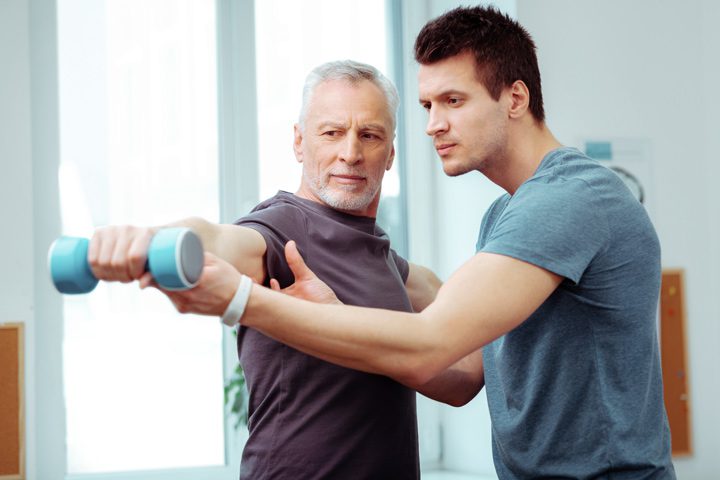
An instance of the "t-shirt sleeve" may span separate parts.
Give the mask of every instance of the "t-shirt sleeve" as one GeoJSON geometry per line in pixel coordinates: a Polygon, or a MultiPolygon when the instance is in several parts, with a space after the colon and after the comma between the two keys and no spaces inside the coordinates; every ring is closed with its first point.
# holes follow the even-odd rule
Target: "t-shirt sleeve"
{"type": "Polygon", "coordinates": [[[391,257],[395,264],[397,268],[404,285],[406,283],[409,273],[409,263],[402,257],[393,249],[390,250],[391,257]]]}
{"type": "Polygon", "coordinates": [[[234,224],[254,229],[262,235],[266,243],[267,248],[265,256],[265,264],[267,273],[266,284],[268,284],[270,278],[276,278],[283,289],[293,283],[294,277],[286,262],[284,251],[285,244],[291,240],[295,240],[300,254],[304,257],[304,248],[307,230],[306,225],[306,216],[299,208],[290,204],[278,204],[259,210],[254,211],[236,221],[234,224]]]}
{"type": "Polygon", "coordinates": [[[590,262],[605,246],[609,237],[608,223],[599,198],[588,184],[580,179],[557,180],[552,183],[531,182],[518,189],[494,225],[481,251],[509,256],[535,265],[578,283],[590,262]]]}

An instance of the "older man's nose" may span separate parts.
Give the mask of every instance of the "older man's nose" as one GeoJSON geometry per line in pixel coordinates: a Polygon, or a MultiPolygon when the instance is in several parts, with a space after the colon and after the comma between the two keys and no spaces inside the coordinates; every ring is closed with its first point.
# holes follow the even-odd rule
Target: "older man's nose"
{"type": "Polygon", "coordinates": [[[360,139],[352,135],[348,135],[344,140],[339,156],[342,161],[351,165],[359,162],[363,160],[362,151],[362,145],[360,139]]]}

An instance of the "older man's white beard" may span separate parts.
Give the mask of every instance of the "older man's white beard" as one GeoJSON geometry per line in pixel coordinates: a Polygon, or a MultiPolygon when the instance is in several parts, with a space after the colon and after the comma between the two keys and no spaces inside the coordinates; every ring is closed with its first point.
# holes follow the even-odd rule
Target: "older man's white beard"
{"type": "Polygon", "coordinates": [[[320,179],[315,178],[311,183],[315,190],[316,195],[325,203],[332,208],[339,210],[352,212],[365,210],[373,200],[377,193],[377,186],[369,181],[365,186],[361,192],[356,192],[357,187],[352,185],[344,186],[340,185],[335,188],[331,188],[328,183],[321,183],[320,179]]]}

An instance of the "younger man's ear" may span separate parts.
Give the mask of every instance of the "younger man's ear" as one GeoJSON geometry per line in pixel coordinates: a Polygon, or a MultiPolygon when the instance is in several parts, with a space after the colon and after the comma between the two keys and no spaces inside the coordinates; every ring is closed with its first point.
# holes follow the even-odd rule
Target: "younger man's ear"
{"type": "Polygon", "coordinates": [[[511,118],[517,118],[525,114],[529,107],[530,94],[528,88],[524,82],[520,80],[516,80],[509,88],[510,99],[511,101],[508,113],[511,118]]]}

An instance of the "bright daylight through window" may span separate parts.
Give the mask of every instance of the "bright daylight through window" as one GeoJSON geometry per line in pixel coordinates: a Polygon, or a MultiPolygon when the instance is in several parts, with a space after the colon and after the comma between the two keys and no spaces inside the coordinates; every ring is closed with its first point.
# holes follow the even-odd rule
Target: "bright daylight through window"
{"type": "MultiPolygon", "coordinates": [[[[293,124],[297,122],[301,103],[303,81],[311,69],[327,61],[350,59],[373,65],[392,80],[389,63],[386,0],[354,0],[350,1],[314,0],[310,9],[305,2],[281,0],[264,0],[255,2],[256,20],[256,47],[260,173],[260,199],[268,198],[280,190],[295,192],[299,185],[301,166],[295,160],[292,148],[293,138],[293,124]]],[[[378,223],[388,232],[396,248],[403,243],[404,231],[400,210],[400,156],[398,152],[394,166],[384,177],[378,223]]]]}
{"type": "MultiPolygon", "coordinates": [[[[217,99],[215,3],[186,0],[104,0],[69,0],[58,3],[61,137],[60,193],[64,235],[90,236],[95,227],[110,224],[156,225],[192,215],[218,221],[217,99]]],[[[214,319],[177,314],[168,300],[157,291],[139,291],[137,285],[101,284],[90,295],[64,296],[64,380],[67,417],[67,461],[69,474],[221,465],[225,464],[222,361],[222,329],[214,319]]]]}

